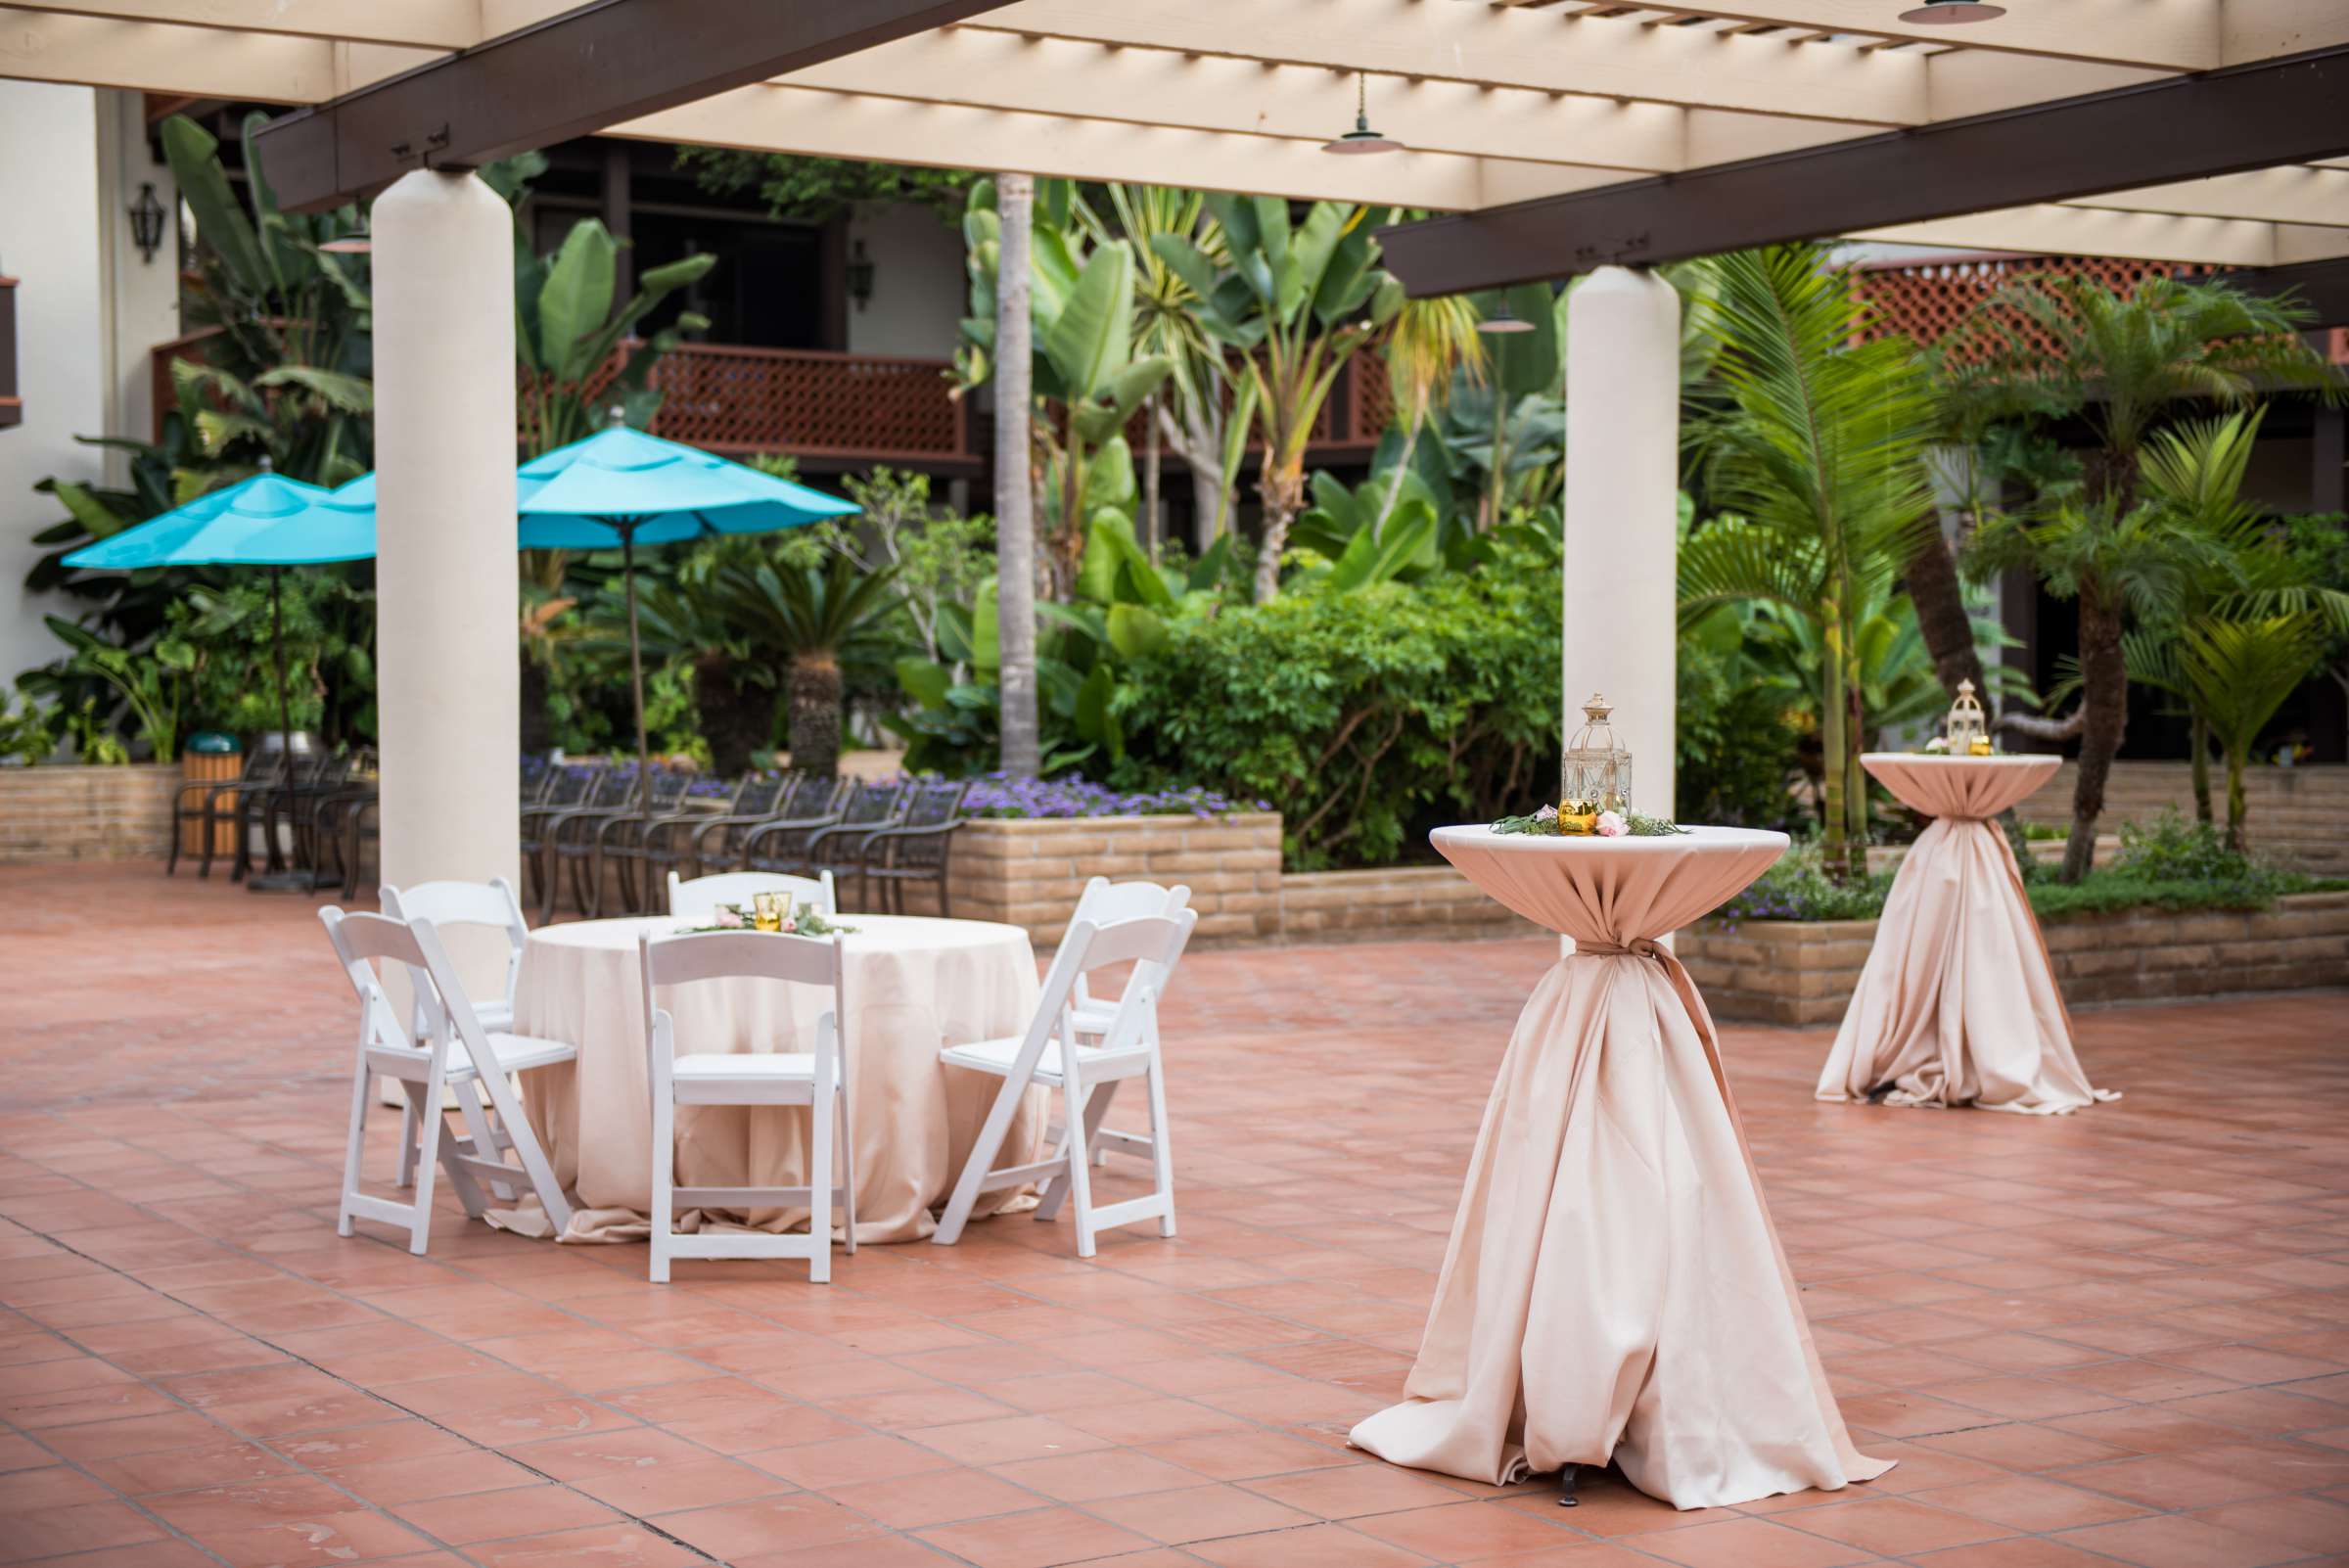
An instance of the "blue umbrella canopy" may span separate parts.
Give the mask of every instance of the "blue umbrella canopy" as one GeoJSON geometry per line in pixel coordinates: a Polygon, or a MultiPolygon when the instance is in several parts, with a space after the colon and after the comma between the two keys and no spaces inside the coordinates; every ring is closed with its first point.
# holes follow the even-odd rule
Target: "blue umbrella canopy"
{"type": "Polygon", "coordinates": [[[675,542],[721,533],[756,533],[856,513],[858,508],[844,500],[691,447],[618,425],[523,464],[518,473],[521,546],[528,548],[600,549],[625,543],[648,544],[675,542]]]}
{"type": "Polygon", "coordinates": [[[66,566],[94,570],[120,570],[171,566],[223,565],[277,566],[320,564],[372,558],[377,551],[373,502],[355,506],[323,487],[263,471],[73,552],[65,558],[66,566]]]}

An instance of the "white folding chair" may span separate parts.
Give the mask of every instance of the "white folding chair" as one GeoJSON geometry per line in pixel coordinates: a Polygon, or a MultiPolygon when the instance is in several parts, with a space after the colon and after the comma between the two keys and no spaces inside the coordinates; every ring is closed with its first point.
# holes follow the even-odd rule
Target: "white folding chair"
{"type": "MultiPolygon", "coordinates": [[[[1187,885],[1165,886],[1142,880],[1115,883],[1097,875],[1087,882],[1071,916],[1070,927],[1082,921],[1099,927],[1130,919],[1159,915],[1172,916],[1187,906],[1190,891],[1187,885]]],[[[1079,974],[1074,994],[1075,1026],[1080,1038],[1101,1037],[1114,1017],[1118,1000],[1093,996],[1085,976],[1079,974]]],[[[1151,1139],[1146,1135],[1103,1126],[1093,1139],[1091,1153],[1096,1166],[1106,1166],[1108,1154],[1115,1152],[1145,1159],[1151,1158],[1151,1139]]],[[[1155,1006],[1145,1015],[1144,1024],[1154,1047],[1158,1039],[1155,1006]]],[[[1164,992],[1164,976],[1154,973],[1147,976],[1156,995],[1164,992]]],[[[1047,1130],[1047,1139],[1057,1140],[1066,1130],[1056,1127],[1047,1130]]]]}
{"type": "Polygon", "coordinates": [[[833,872],[824,869],[816,878],[755,871],[714,874],[682,881],[673,869],[668,876],[669,914],[681,918],[708,918],[723,903],[748,904],[760,893],[783,894],[829,916],[837,913],[833,872]]]}
{"type": "MultiPolygon", "coordinates": [[[[404,891],[389,883],[378,887],[381,912],[394,919],[424,918],[437,927],[471,926],[503,930],[508,940],[508,955],[499,996],[475,1003],[475,1016],[484,1030],[510,1032],[514,1025],[517,985],[530,931],[511,883],[501,876],[487,883],[439,881],[418,884],[404,891]]],[[[401,1154],[396,1180],[402,1189],[413,1184],[417,1162],[417,1121],[413,1103],[402,1097],[401,1154]]],[[[512,1145],[488,1128],[477,1095],[454,1095],[477,1144],[486,1150],[485,1137],[496,1138],[500,1151],[512,1145]]],[[[419,996],[414,1015],[414,1037],[422,1039],[428,1026],[423,1000],[419,996]]],[[[510,1200],[511,1192],[501,1189],[497,1196],[510,1200]]]]}
{"type": "Polygon", "coordinates": [[[843,1209],[847,1251],[855,1252],[855,1164],[852,1054],[843,1027],[848,1014],[842,941],[749,932],[640,938],[652,1104],[651,1280],[668,1282],[672,1258],[806,1260],[812,1282],[829,1282],[833,1208],[843,1209]],[[829,988],[830,1007],[818,1018],[812,1051],[797,1053],[706,1051],[677,1055],[674,1017],[655,1002],[656,990],[724,977],[751,977],[829,988]],[[697,1187],[674,1185],[675,1116],[678,1106],[809,1106],[808,1184],[786,1187],[697,1187]],[[807,1235],[730,1230],[678,1234],[672,1228],[677,1206],[733,1209],[805,1206],[810,1213],[807,1235]],[[834,1137],[836,1118],[839,1135],[837,1181],[834,1137]]]}
{"type": "Polygon", "coordinates": [[[468,1216],[479,1218],[485,1208],[477,1177],[502,1190],[534,1190],[557,1233],[568,1227],[571,1211],[508,1078],[514,1072],[576,1059],[576,1045],[484,1029],[455,976],[454,967],[431,922],[345,911],[329,905],[319,915],[362,1005],[337,1233],[348,1236],[357,1218],[407,1227],[413,1255],[426,1253],[436,1171],[444,1167],[468,1216]],[[365,1194],[360,1187],[365,1122],[377,1076],[401,1083],[417,1115],[423,1148],[412,1202],[400,1203],[365,1194]],[[440,1109],[444,1086],[477,1084],[486,1092],[521,1166],[508,1165],[491,1146],[450,1138],[440,1109]],[[404,1029],[382,987],[375,964],[405,964],[429,1022],[421,1039],[404,1029]]]}
{"type": "Polygon", "coordinates": [[[1072,1195],[1079,1257],[1093,1257],[1098,1230],[1156,1218],[1162,1238],[1175,1235],[1175,1207],[1163,1067],[1158,1039],[1147,1024],[1159,993],[1170,981],[1198,916],[1186,906],[1173,914],[1130,919],[1100,927],[1080,921],[1066,934],[1047,974],[1036,1017],[1025,1035],[945,1047],[940,1054],[943,1064],[1000,1077],[1003,1082],[932,1239],[943,1245],[957,1241],[981,1192],[1050,1178],[1036,1217],[1049,1221],[1072,1195]],[[1095,1209],[1091,1201],[1088,1150],[1120,1083],[1136,1076],[1146,1079],[1154,1184],[1151,1194],[1095,1209]],[[1030,1084],[1059,1089],[1064,1134],[1054,1154],[1040,1162],[998,1168],[993,1164],[1030,1084]],[[1096,1046],[1084,1044],[1074,1012],[1077,980],[1091,971],[1130,961],[1135,967],[1096,1046]]]}

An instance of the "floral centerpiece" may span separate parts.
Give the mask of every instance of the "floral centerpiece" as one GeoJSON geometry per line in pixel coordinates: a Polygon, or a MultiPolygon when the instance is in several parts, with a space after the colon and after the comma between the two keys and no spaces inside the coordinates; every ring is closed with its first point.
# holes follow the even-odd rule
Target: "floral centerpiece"
{"type": "Polygon", "coordinates": [[[1682,835],[1687,831],[1670,820],[1632,810],[1605,809],[1587,818],[1579,813],[1561,813],[1557,807],[1545,806],[1534,813],[1502,817],[1492,824],[1493,831],[1502,834],[1521,835],[1622,837],[1654,837],[1682,835]]]}
{"type": "Polygon", "coordinates": [[[841,924],[811,905],[797,904],[781,894],[760,894],[749,907],[739,903],[719,903],[705,922],[680,922],[679,934],[703,934],[738,931],[753,931],[815,938],[853,934],[856,928],[841,924]]]}

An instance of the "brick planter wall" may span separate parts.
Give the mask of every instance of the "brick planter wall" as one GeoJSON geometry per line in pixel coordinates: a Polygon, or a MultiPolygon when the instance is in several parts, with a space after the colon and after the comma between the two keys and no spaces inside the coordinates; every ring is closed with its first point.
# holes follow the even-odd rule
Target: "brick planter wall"
{"type": "Polygon", "coordinates": [[[1543,930],[1490,899],[1450,865],[1283,875],[1280,881],[1280,936],[1287,942],[1317,942],[1389,939],[1401,936],[1519,937],[1543,935],[1543,930]]]}
{"type": "Polygon", "coordinates": [[[40,860],[160,858],[167,853],[169,807],[180,782],[180,767],[176,763],[111,766],[45,765],[0,768],[0,863],[40,860]]]}
{"type": "MultiPolygon", "coordinates": [[[[2253,851],[2291,868],[2322,876],[2349,875],[2349,836],[2341,828],[2349,813],[2349,766],[2331,764],[2285,768],[2254,765],[2245,772],[2246,819],[2253,851]]],[[[2121,761],[2113,763],[2100,827],[2109,831],[2127,819],[2150,824],[2166,807],[2190,819],[2192,812],[2190,769],[2187,761],[2121,761]]],[[[2077,764],[2066,761],[2053,778],[2017,807],[2024,821],[2068,827],[2077,764]]],[[[2215,812],[2223,823],[2225,813],[2224,765],[2214,759],[2211,771],[2215,812]]]]}
{"type": "MultiPolygon", "coordinates": [[[[2288,896],[2270,911],[2172,913],[2149,909],[2077,916],[2043,926],[2063,998],[2071,1005],[2129,999],[2168,999],[2235,992],[2268,991],[2349,985],[2349,892],[2288,896]]],[[[1874,920],[1833,922],[1742,921],[1733,930],[1709,921],[1680,935],[1676,947],[1717,1017],[1803,1025],[1838,1023],[1845,1011],[1875,932],[1874,920]]]]}
{"type": "MultiPolygon", "coordinates": [[[[1050,946],[1061,935],[1086,881],[1093,876],[1187,884],[1200,918],[1194,942],[1266,941],[1278,936],[1281,914],[1280,816],[1273,812],[1250,813],[1208,821],[1186,816],[1135,816],[1072,819],[982,819],[957,829],[950,864],[951,912],[958,917],[993,920],[1025,927],[1039,946],[1050,946]]],[[[908,897],[908,910],[921,910],[924,900],[917,892],[908,897]]]]}

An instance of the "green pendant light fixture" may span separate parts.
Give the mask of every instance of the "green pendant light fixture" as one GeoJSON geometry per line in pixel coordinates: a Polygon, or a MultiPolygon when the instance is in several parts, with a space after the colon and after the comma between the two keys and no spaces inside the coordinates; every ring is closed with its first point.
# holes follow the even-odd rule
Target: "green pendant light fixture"
{"type": "Polygon", "coordinates": [[[1354,128],[1335,139],[1321,145],[1321,151],[1332,154],[1349,155],[1384,154],[1404,151],[1403,144],[1387,137],[1371,128],[1366,118],[1366,73],[1358,72],[1358,113],[1354,128]]]}

